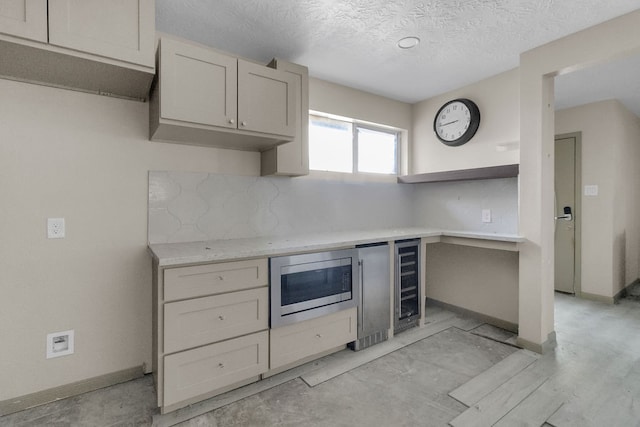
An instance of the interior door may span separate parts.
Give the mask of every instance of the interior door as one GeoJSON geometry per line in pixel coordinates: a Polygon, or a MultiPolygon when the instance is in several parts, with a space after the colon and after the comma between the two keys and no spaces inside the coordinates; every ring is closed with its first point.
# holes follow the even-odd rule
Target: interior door
{"type": "Polygon", "coordinates": [[[575,201],[576,141],[575,137],[555,139],[555,260],[555,290],[568,293],[575,293],[575,201]]]}

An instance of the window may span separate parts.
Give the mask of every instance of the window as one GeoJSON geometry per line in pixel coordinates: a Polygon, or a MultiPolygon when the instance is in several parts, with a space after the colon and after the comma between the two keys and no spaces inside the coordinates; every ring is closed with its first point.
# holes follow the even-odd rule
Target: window
{"type": "Polygon", "coordinates": [[[349,173],[353,171],[353,150],[352,146],[353,132],[353,127],[351,123],[317,116],[310,116],[309,135],[309,169],[338,172],[347,172],[349,173]]]}
{"type": "Polygon", "coordinates": [[[309,129],[309,161],[310,169],[324,171],[351,173],[397,174],[398,164],[398,131],[372,125],[366,125],[350,121],[310,114],[309,129]]]}

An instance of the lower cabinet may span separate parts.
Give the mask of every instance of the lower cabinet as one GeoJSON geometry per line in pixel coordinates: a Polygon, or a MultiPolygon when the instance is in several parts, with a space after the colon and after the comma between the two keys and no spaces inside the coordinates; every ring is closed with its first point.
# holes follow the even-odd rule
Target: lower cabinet
{"type": "Polygon", "coordinates": [[[163,414],[258,380],[262,374],[268,371],[269,321],[268,264],[265,258],[185,266],[161,267],[154,262],[153,350],[154,354],[153,369],[159,408],[163,414]]]}
{"type": "Polygon", "coordinates": [[[269,329],[268,261],[264,258],[161,268],[154,260],[153,313],[153,371],[156,384],[157,402],[163,414],[259,380],[263,374],[278,368],[287,369],[288,366],[357,340],[357,309],[353,308],[313,319],[274,329],[269,329]]]}
{"type": "Polygon", "coordinates": [[[266,372],[268,368],[268,332],[264,331],[238,338],[166,356],[164,362],[165,377],[164,382],[164,406],[172,405],[242,381],[266,372]]]}
{"type": "Polygon", "coordinates": [[[357,308],[353,308],[322,317],[313,319],[270,330],[270,369],[276,369],[306,358],[329,350],[356,340],[357,336],[357,308]]]}

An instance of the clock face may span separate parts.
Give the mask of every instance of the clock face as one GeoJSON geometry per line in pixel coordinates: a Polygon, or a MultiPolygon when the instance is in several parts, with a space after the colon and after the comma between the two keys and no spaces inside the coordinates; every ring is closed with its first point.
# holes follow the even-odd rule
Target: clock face
{"type": "Polygon", "coordinates": [[[469,141],[477,131],[479,125],[480,117],[479,111],[475,103],[467,99],[458,99],[449,102],[442,106],[436,115],[434,122],[434,130],[437,136],[444,144],[452,146],[459,146],[469,141]]]}

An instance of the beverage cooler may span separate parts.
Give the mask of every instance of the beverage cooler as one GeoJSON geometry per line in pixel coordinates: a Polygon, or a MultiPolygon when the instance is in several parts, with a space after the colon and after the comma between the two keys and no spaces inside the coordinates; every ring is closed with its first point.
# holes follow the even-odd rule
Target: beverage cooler
{"type": "Polygon", "coordinates": [[[396,241],[395,264],[395,310],[394,333],[398,333],[415,326],[419,324],[422,308],[420,303],[421,299],[420,292],[420,239],[396,241]]]}

